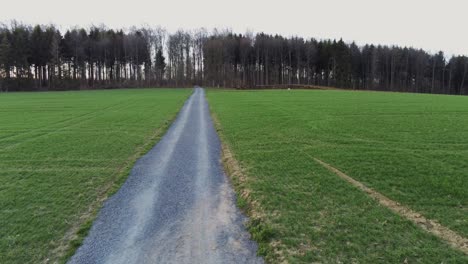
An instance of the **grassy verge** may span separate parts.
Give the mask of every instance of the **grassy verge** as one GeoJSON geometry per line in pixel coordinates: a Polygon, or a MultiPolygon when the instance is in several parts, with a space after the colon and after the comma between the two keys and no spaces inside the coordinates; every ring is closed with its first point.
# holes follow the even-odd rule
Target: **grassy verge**
{"type": "Polygon", "coordinates": [[[239,163],[236,159],[231,149],[224,136],[222,127],[216,115],[212,113],[212,117],[218,134],[221,140],[222,152],[221,152],[224,169],[229,177],[232,185],[233,185],[237,195],[237,207],[241,209],[245,214],[249,216],[249,220],[247,224],[247,228],[258,245],[258,254],[264,256],[268,256],[268,248],[273,235],[273,230],[269,227],[266,215],[260,205],[255,203],[250,194],[251,190],[248,182],[250,178],[246,174],[239,163]]]}
{"type": "Polygon", "coordinates": [[[79,246],[103,200],[123,183],[131,167],[137,158],[146,152],[161,136],[189,94],[191,90],[123,90],[78,92],[16,93],[0,95],[0,196],[0,258],[2,263],[18,263],[63,262],[79,246]]]}
{"type": "MultiPolygon", "coordinates": [[[[235,187],[240,197],[248,189],[248,206],[260,209],[264,213],[259,222],[268,230],[266,239],[260,238],[263,253],[270,262],[288,261],[292,263],[329,262],[436,262],[464,263],[468,260],[467,256],[405,219],[395,214],[356,188],[338,177],[310,158],[316,156],[370,187],[465,236],[467,232],[467,219],[468,183],[463,177],[468,162],[466,152],[468,140],[466,119],[468,115],[468,98],[428,95],[332,91],[209,91],[208,96],[212,110],[219,119],[223,141],[229,145],[244,172],[244,183],[235,187]]],[[[254,238],[257,230],[252,228],[254,238]]]]}

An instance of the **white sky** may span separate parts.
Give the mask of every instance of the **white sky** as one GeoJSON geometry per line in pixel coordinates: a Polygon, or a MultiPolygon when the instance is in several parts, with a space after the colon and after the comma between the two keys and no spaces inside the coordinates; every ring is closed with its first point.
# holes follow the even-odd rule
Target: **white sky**
{"type": "Polygon", "coordinates": [[[143,24],[160,25],[172,32],[180,28],[189,29],[200,27],[211,29],[215,27],[222,28],[229,28],[238,33],[243,33],[248,29],[255,32],[279,33],[286,36],[296,35],[305,37],[326,38],[343,38],[346,42],[355,41],[359,44],[371,43],[378,44],[396,44],[422,48],[432,52],[443,50],[447,55],[458,54],[468,55],[468,0],[311,0],[233,0],[229,1],[217,0],[195,0],[191,1],[171,0],[128,0],[122,1],[110,0],[0,0],[0,21],[4,22],[14,19],[24,23],[56,24],[65,29],[71,26],[86,26],[103,24],[113,28],[126,28],[143,24]]]}

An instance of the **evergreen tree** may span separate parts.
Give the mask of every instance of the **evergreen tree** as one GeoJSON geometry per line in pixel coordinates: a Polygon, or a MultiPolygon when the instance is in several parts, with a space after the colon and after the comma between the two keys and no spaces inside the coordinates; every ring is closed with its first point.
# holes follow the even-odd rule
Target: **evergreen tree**
{"type": "Polygon", "coordinates": [[[162,79],[163,81],[166,65],[165,58],[163,54],[162,49],[158,49],[155,59],[155,68],[156,78],[158,82],[159,85],[162,85],[162,79]]]}

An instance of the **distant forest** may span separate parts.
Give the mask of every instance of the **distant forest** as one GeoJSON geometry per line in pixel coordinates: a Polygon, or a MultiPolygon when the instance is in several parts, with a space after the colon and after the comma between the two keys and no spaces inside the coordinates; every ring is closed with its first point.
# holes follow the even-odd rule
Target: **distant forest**
{"type": "Polygon", "coordinates": [[[32,91],[86,89],[127,87],[183,87],[195,85],[218,87],[247,88],[321,86],[352,89],[457,94],[468,95],[468,56],[454,56],[447,60],[443,52],[432,54],[423,50],[405,47],[374,45],[369,44],[362,46],[340,40],[318,40],[259,33],[236,34],[229,31],[214,30],[210,32],[204,29],[169,33],[162,28],[143,27],[126,30],[116,30],[103,27],[75,28],[62,32],[52,25],[27,25],[15,22],[0,25],[0,91],[32,91]]]}

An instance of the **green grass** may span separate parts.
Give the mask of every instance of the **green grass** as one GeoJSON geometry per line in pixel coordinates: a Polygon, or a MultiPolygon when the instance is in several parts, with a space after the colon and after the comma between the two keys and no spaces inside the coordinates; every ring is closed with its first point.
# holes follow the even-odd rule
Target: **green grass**
{"type": "MultiPolygon", "coordinates": [[[[236,190],[251,189],[250,199],[268,216],[261,220],[271,234],[266,240],[261,237],[261,250],[271,262],[283,258],[293,263],[328,262],[392,263],[416,263],[467,263],[467,256],[380,205],[364,193],[313,161],[312,157],[317,157],[381,193],[467,237],[468,231],[468,97],[393,93],[333,91],[212,91],[208,93],[211,110],[220,120],[222,136],[246,171],[247,181],[236,190]],[[274,247],[281,249],[281,254],[274,253],[274,247]],[[268,242],[281,240],[279,245],[268,242]]],[[[258,232],[254,224],[251,230],[255,237],[258,232]]]]}
{"type": "MultiPolygon", "coordinates": [[[[39,263],[52,255],[52,250],[58,246],[60,241],[73,224],[79,222],[79,216],[88,211],[88,207],[94,203],[98,207],[97,199],[115,189],[122,183],[135,159],[155,142],[174,117],[191,91],[187,89],[144,89],[139,90],[126,90],[70,92],[24,93],[0,94],[0,263],[39,263]]],[[[87,229],[96,210],[92,210],[91,214],[83,225],[67,253],[79,244],[87,229]]]]}

